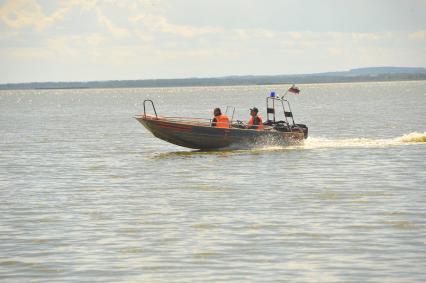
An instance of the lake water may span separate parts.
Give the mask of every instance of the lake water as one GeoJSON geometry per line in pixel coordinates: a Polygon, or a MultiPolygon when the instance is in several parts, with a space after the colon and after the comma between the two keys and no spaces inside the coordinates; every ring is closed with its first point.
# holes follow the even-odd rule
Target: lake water
{"type": "Polygon", "coordinates": [[[309,125],[310,136],[304,145],[287,148],[269,147],[246,150],[199,152],[179,147],[156,139],[131,116],[142,112],[142,101],[147,98],[154,99],[159,114],[169,116],[191,116],[209,118],[214,107],[237,106],[235,119],[248,120],[248,109],[256,105],[265,117],[265,96],[272,90],[282,93],[287,86],[249,86],[139,89],[45,90],[0,91],[0,282],[263,282],[276,281],[299,282],[426,282],[426,82],[404,82],[301,85],[301,94],[289,96],[296,122],[309,125]]]}

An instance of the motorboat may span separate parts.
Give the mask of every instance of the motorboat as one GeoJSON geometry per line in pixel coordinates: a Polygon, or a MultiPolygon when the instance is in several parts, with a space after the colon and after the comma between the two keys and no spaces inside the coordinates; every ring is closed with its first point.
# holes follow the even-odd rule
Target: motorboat
{"type": "Polygon", "coordinates": [[[266,97],[266,109],[267,117],[262,130],[248,128],[246,124],[238,120],[234,120],[235,107],[227,107],[226,112],[232,112],[229,128],[219,128],[212,126],[212,119],[180,117],[170,117],[158,115],[153,101],[149,99],[144,100],[143,105],[143,113],[135,116],[135,119],[139,121],[142,125],[156,137],[163,140],[176,145],[188,148],[202,150],[208,150],[242,148],[248,148],[271,145],[284,146],[299,144],[303,142],[308,136],[308,127],[303,124],[296,124],[294,120],[289,101],[285,99],[285,95],[281,97],[276,97],[274,91],[266,97]],[[276,119],[279,107],[283,113],[282,120],[276,119]],[[147,114],[147,105],[151,105],[153,112],[152,114],[147,114]]]}

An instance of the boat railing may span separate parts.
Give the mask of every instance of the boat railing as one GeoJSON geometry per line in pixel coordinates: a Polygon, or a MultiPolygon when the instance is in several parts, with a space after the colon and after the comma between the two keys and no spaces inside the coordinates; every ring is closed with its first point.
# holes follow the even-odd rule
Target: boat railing
{"type": "MultiPolygon", "coordinates": [[[[163,120],[169,122],[182,124],[186,124],[211,127],[213,120],[214,119],[200,118],[188,117],[166,116],[156,116],[147,114],[141,116],[146,119],[159,120],[163,120]]],[[[248,129],[248,128],[247,124],[242,121],[238,120],[234,120],[236,121],[230,121],[230,128],[248,129]]],[[[258,125],[252,125],[252,130],[260,126],[258,125]]],[[[265,129],[268,129],[268,125],[264,125],[265,129]]]]}
{"type": "Polygon", "coordinates": [[[295,123],[293,115],[289,101],[283,98],[284,97],[279,98],[274,96],[269,96],[266,98],[267,116],[267,122],[271,121],[272,124],[280,123],[284,122],[287,128],[291,133],[292,129],[291,125],[295,126],[295,123]],[[276,121],[276,107],[275,102],[280,103],[282,107],[282,109],[284,116],[284,120],[282,121],[276,121]]]}
{"type": "MultiPolygon", "coordinates": [[[[202,118],[184,117],[160,117],[157,119],[164,119],[170,122],[182,123],[195,125],[206,126],[211,126],[213,119],[202,118]]],[[[247,124],[239,120],[235,120],[237,121],[230,121],[230,128],[233,128],[248,129],[247,124]]],[[[251,125],[252,129],[255,128],[259,127],[259,125],[251,125]]]]}
{"type": "Polygon", "coordinates": [[[235,111],[235,107],[233,106],[226,106],[225,115],[229,116],[231,115],[227,112],[231,110],[232,110],[231,120],[231,124],[233,122],[235,111]]]}
{"type": "Polygon", "coordinates": [[[200,118],[188,117],[184,117],[162,116],[158,116],[155,106],[153,101],[149,99],[145,99],[143,102],[143,118],[147,119],[166,120],[171,122],[182,123],[187,123],[201,125],[211,125],[212,121],[212,119],[200,118]],[[147,104],[151,104],[151,106],[154,112],[155,116],[155,118],[154,119],[154,115],[147,114],[147,104]]]}
{"type": "MultiPolygon", "coordinates": [[[[134,117],[141,117],[141,116],[145,119],[165,120],[169,122],[189,124],[203,126],[211,126],[214,119],[202,118],[187,117],[175,116],[158,116],[153,100],[147,99],[143,101],[143,114],[134,117]],[[151,104],[151,106],[154,112],[155,116],[153,115],[147,114],[147,104],[151,104]]],[[[226,112],[232,109],[232,116],[230,122],[230,127],[237,128],[247,129],[247,125],[243,122],[238,120],[234,121],[235,107],[231,106],[226,106],[226,112]]],[[[251,127],[259,127],[255,125],[251,127]]]]}
{"type": "Polygon", "coordinates": [[[155,108],[154,103],[152,100],[148,99],[147,99],[143,101],[144,117],[148,116],[146,114],[146,103],[149,102],[150,102],[155,114],[155,115],[158,120],[158,116],[155,108]]]}
{"type": "Polygon", "coordinates": [[[169,121],[169,122],[182,123],[196,125],[208,126],[211,125],[212,120],[210,119],[204,118],[184,117],[164,116],[166,117],[161,117],[158,119],[163,119],[169,121]]]}

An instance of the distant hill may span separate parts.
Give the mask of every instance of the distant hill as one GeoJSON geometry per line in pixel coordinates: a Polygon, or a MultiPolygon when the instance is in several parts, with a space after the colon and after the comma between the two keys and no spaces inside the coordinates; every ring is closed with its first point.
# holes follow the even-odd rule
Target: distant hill
{"type": "Polygon", "coordinates": [[[348,73],[355,75],[369,75],[390,74],[426,74],[426,68],[401,67],[372,67],[368,68],[363,68],[351,69],[348,73]]]}
{"type": "Polygon", "coordinates": [[[6,84],[0,85],[0,90],[11,89],[72,89],[95,88],[117,88],[170,87],[201,86],[249,85],[288,84],[315,83],[330,83],[353,82],[384,81],[419,80],[426,80],[426,68],[394,67],[372,67],[364,68],[352,69],[348,71],[320,73],[312,74],[282,75],[264,76],[231,76],[208,78],[163,79],[137,80],[119,80],[101,81],[79,82],[45,82],[6,84]]]}
{"type": "Polygon", "coordinates": [[[351,76],[373,76],[389,74],[426,74],[426,68],[414,67],[370,67],[366,68],[360,68],[352,69],[348,71],[334,72],[321,73],[316,75],[339,76],[346,76],[344,77],[351,76]]]}

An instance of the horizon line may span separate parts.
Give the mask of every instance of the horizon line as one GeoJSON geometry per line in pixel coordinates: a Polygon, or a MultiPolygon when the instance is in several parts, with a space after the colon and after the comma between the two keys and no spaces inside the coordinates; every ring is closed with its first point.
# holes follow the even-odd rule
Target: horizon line
{"type": "MultiPolygon", "coordinates": [[[[328,71],[312,73],[304,73],[282,74],[273,74],[269,75],[261,74],[244,74],[222,75],[217,76],[195,77],[185,77],[163,78],[149,78],[127,79],[109,79],[89,80],[85,81],[81,80],[48,81],[34,81],[12,82],[0,82],[0,85],[4,86],[7,85],[32,84],[55,83],[85,83],[106,82],[121,81],[119,82],[132,81],[153,81],[184,80],[189,80],[218,79],[230,78],[253,77],[262,77],[297,76],[312,76],[324,74],[337,73],[341,73],[350,72],[355,70],[370,69],[392,68],[411,69],[422,69],[426,72],[426,67],[418,67],[396,66],[373,66],[369,67],[362,67],[352,68],[345,70],[340,70],[328,71]]],[[[385,74],[385,72],[381,74],[385,74]]]]}

